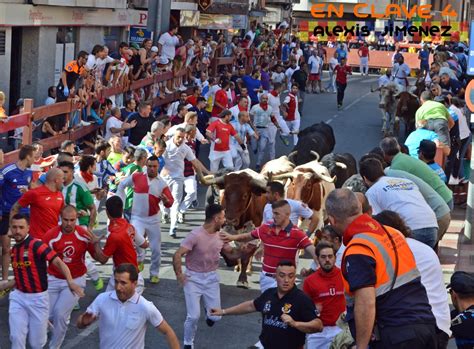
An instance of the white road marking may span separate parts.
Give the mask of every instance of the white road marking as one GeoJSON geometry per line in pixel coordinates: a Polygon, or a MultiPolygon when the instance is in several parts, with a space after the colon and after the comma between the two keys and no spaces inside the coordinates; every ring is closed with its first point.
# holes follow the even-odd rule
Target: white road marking
{"type": "Polygon", "coordinates": [[[63,349],[72,349],[77,347],[77,345],[81,342],[87,337],[97,330],[99,325],[99,320],[95,320],[97,321],[91,325],[86,329],[79,334],[73,339],[69,341],[68,342],[67,344],[62,346],[63,349]]]}
{"type": "Polygon", "coordinates": [[[362,96],[356,99],[351,103],[343,109],[345,111],[349,109],[351,107],[356,104],[364,98],[371,94],[372,92],[368,91],[370,92],[368,92],[362,96]]]}

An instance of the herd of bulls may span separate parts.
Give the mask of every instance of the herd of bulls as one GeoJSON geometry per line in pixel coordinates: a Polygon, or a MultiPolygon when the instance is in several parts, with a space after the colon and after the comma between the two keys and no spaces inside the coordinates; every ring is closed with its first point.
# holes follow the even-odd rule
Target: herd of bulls
{"type": "MultiPolygon", "coordinates": [[[[201,184],[209,185],[207,198],[209,203],[214,202],[220,203],[225,207],[227,224],[237,231],[247,230],[251,226],[259,227],[262,222],[264,206],[267,202],[265,193],[268,181],[278,181],[285,185],[287,198],[297,200],[304,203],[319,215],[319,228],[323,225],[325,217],[324,202],[330,191],[340,187],[348,178],[357,173],[356,161],[351,154],[334,154],[335,140],[333,129],[328,125],[322,122],[313,125],[299,132],[299,140],[293,151],[288,155],[267,162],[259,173],[249,169],[200,177],[201,184]]],[[[248,245],[241,249],[241,265],[238,286],[248,287],[246,270],[252,256],[258,248],[254,245],[248,245]]]]}

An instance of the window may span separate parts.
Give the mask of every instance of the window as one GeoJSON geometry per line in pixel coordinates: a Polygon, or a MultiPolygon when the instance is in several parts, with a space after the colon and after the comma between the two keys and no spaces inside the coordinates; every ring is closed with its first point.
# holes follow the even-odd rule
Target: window
{"type": "Polygon", "coordinates": [[[1,30],[0,33],[0,55],[5,55],[6,47],[6,32],[5,30],[1,30]]]}

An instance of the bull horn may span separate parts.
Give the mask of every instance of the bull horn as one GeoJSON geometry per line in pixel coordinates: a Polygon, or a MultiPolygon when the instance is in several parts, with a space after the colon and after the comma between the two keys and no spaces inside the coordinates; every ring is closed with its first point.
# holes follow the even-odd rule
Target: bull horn
{"type": "Polygon", "coordinates": [[[315,152],[317,151],[311,150],[310,152],[316,159],[314,160],[319,161],[320,157],[319,153],[315,152]]]}
{"type": "Polygon", "coordinates": [[[313,173],[313,176],[316,176],[322,180],[330,183],[334,183],[336,179],[336,176],[332,177],[332,178],[323,174],[315,173],[313,173]]]}
{"type": "Polygon", "coordinates": [[[340,168],[346,170],[344,169],[348,169],[347,168],[346,164],[345,164],[341,162],[335,162],[335,165],[340,168]]]}
{"type": "Polygon", "coordinates": [[[272,181],[285,180],[283,179],[294,178],[295,176],[296,175],[292,172],[287,172],[289,173],[285,173],[277,175],[273,175],[272,177],[272,181]]]}
{"type": "Polygon", "coordinates": [[[260,181],[254,178],[252,178],[250,182],[251,186],[253,185],[265,191],[266,191],[266,183],[262,183],[262,181],[260,181]]]}
{"type": "Polygon", "coordinates": [[[216,177],[214,176],[216,175],[211,175],[203,176],[201,170],[197,171],[197,176],[201,184],[211,186],[209,185],[223,184],[224,178],[224,176],[216,177]]]}

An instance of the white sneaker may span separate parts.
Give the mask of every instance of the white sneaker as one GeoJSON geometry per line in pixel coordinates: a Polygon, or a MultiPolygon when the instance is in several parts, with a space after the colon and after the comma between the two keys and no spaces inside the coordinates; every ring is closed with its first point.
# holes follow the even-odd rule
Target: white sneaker
{"type": "Polygon", "coordinates": [[[80,125],[83,126],[90,126],[91,124],[91,122],[81,121],[80,125]]]}
{"type": "Polygon", "coordinates": [[[181,224],[185,223],[184,222],[184,213],[178,212],[177,217],[177,222],[181,224]]]}
{"type": "Polygon", "coordinates": [[[180,85],[178,89],[181,91],[184,91],[188,89],[183,85],[181,85],[181,87],[180,85]]]}
{"type": "Polygon", "coordinates": [[[166,88],[165,89],[165,93],[167,94],[171,94],[174,93],[166,88]]]}
{"type": "Polygon", "coordinates": [[[459,178],[452,176],[451,175],[448,183],[449,185],[453,185],[454,186],[459,185],[460,181],[459,178]]]}

